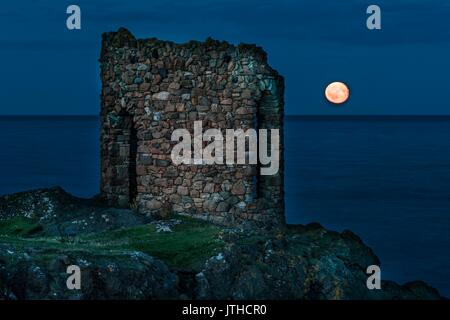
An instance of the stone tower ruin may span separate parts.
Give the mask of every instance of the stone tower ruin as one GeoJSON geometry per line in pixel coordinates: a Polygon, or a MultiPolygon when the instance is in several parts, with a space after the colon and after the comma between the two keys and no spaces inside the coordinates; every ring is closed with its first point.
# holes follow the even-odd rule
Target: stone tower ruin
{"type": "Polygon", "coordinates": [[[112,206],[132,206],[142,213],[159,216],[176,213],[232,226],[248,221],[264,226],[284,224],[283,109],[284,82],[282,77],[268,65],[266,54],[262,49],[254,45],[234,45],[209,39],[204,42],[193,41],[181,44],[153,39],[138,40],[126,29],[121,28],[117,32],[103,33],[100,63],[102,84],[101,103],[101,195],[112,206]],[[195,120],[202,120],[203,129],[246,129],[251,128],[280,129],[280,167],[277,174],[269,176],[260,175],[260,165],[216,165],[174,164],[171,159],[171,150],[176,142],[171,141],[172,131],[182,127],[192,133],[195,120]]]}

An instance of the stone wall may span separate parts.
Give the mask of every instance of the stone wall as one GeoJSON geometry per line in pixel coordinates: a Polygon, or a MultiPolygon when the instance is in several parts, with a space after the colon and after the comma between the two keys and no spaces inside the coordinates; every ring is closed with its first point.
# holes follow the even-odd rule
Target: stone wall
{"type": "Polygon", "coordinates": [[[182,45],[155,39],[138,40],[126,29],[121,28],[117,31],[103,34],[100,63],[102,84],[101,109],[101,194],[112,206],[131,206],[143,213],[154,215],[166,215],[174,212],[207,220],[226,225],[236,225],[246,221],[251,221],[264,226],[284,224],[283,157],[283,103],[284,85],[283,78],[267,64],[266,53],[260,48],[253,45],[234,45],[209,39],[204,42],[191,41],[182,45]],[[192,133],[195,120],[202,120],[203,131],[211,128],[224,129],[273,128],[280,129],[280,168],[277,175],[261,177],[258,165],[173,165],[170,154],[175,142],[171,141],[172,132],[179,128],[186,128],[192,133]]]}

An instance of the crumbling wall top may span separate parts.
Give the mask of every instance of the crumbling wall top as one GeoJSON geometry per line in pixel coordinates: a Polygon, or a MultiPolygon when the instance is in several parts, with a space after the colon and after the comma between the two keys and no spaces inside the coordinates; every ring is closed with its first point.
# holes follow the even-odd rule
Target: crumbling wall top
{"type": "Polygon", "coordinates": [[[267,62],[267,54],[262,47],[252,44],[248,44],[242,43],[236,46],[226,41],[221,41],[213,39],[209,36],[204,42],[194,40],[184,43],[177,43],[169,41],[160,40],[156,38],[140,39],[136,39],[132,33],[125,28],[121,27],[117,32],[107,32],[102,35],[102,56],[104,56],[105,50],[116,48],[140,48],[147,47],[168,46],[188,49],[193,51],[193,53],[202,54],[200,53],[214,50],[221,51],[227,51],[231,53],[236,52],[242,57],[251,56],[259,62],[263,63],[267,62]]]}

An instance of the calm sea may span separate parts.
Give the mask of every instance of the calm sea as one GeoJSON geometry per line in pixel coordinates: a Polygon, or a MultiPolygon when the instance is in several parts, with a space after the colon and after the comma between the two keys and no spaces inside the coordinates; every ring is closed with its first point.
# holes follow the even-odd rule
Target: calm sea
{"type": "MultiPolygon", "coordinates": [[[[340,231],[347,229],[354,231],[372,248],[382,261],[382,277],[404,282],[416,279],[425,280],[437,288],[446,296],[450,296],[450,118],[291,118],[286,119],[285,137],[286,167],[286,193],[287,219],[289,223],[301,223],[318,222],[328,228],[340,231]]],[[[99,191],[99,121],[97,117],[0,117],[0,195],[41,187],[59,185],[77,196],[90,197],[99,191]]]]}

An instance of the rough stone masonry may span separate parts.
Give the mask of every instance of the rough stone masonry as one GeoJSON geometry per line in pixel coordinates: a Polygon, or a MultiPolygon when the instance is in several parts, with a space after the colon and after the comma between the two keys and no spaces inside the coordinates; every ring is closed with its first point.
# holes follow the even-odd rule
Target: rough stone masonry
{"type": "Polygon", "coordinates": [[[210,39],[203,42],[192,41],[180,44],[154,39],[137,39],[127,30],[122,28],[117,31],[103,34],[100,63],[102,84],[101,103],[101,195],[112,206],[130,206],[143,213],[155,216],[165,216],[174,212],[230,226],[235,226],[247,221],[265,227],[284,224],[283,138],[284,79],[268,65],[266,53],[258,46],[242,44],[238,46],[210,39]],[[280,168],[277,174],[269,176],[260,175],[260,165],[200,165],[172,164],[171,151],[176,142],[171,141],[171,134],[175,129],[182,128],[192,133],[195,120],[202,120],[203,131],[211,128],[220,129],[280,129],[280,168]]]}

